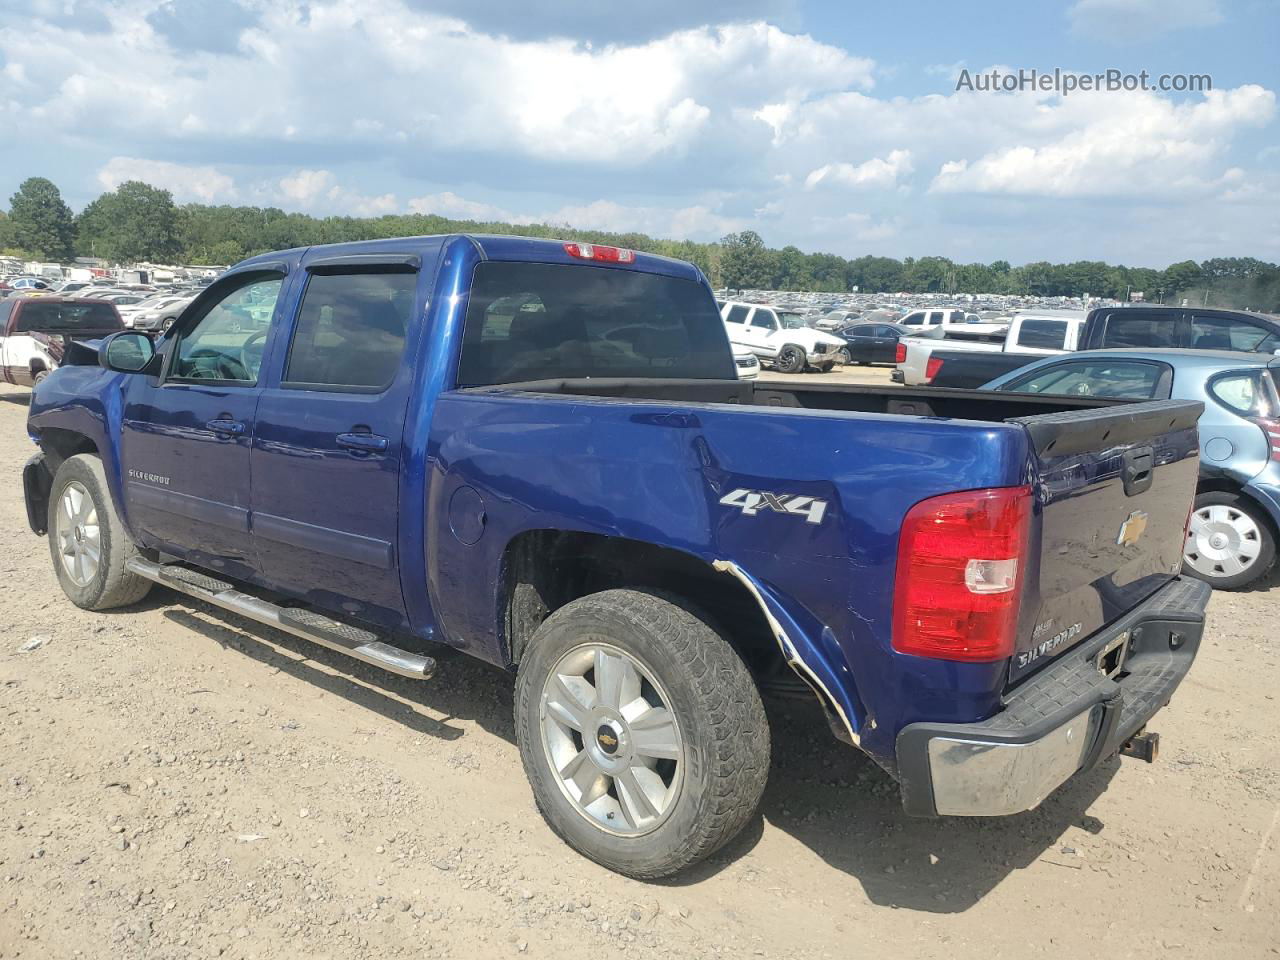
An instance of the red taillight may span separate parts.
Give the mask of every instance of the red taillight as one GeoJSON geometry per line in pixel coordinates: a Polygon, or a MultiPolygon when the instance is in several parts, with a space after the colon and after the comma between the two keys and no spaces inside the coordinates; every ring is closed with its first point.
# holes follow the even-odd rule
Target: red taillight
{"type": "Polygon", "coordinates": [[[905,362],[907,358],[907,349],[905,345],[900,342],[896,345],[895,359],[895,363],[900,364],[905,362]]]}
{"type": "Polygon", "coordinates": [[[1280,420],[1259,417],[1252,419],[1263,431],[1268,441],[1270,450],[1270,460],[1280,462],[1280,420]]]}
{"type": "Polygon", "coordinates": [[[944,362],[942,358],[930,357],[926,364],[925,380],[927,384],[934,379],[941,369],[944,362]]]}
{"type": "Polygon", "coordinates": [[[636,255],[633,250],[611,246],[593,244],[568,242],[564,244],[564,249],[569,255],[583,259],[626,264],[634,262],[636,255]]]}
{"type": "Polygon", "coordinates": [[[1032,508],[1032,492],[1029,486],[971,491],[929,499],[914,506],[907,514],[901,529],[895,587],[893,646],[897,652],[938,659],[981,662],[1003,660],[1013,653],[1022,590],[1017,576],[1027,548],[1032,508]]]}

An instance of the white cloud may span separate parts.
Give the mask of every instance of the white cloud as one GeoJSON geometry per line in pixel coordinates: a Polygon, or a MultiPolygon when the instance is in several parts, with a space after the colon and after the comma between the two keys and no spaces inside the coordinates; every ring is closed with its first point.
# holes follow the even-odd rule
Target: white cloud
{"type": "Polygon", "coordinates": [[[117,156],[110,159],[97,173],[97,180],[104,190],[113,190],[122,183],[131,180],[143,181],[153,186],[169,190],[179,202],[218,203],[236,198],[236,190],[232,178],[211,166],[195,166],[123,156],[117,156]]]}
{"type": "Polygon", "coordinates": [[[302,169],[288,174],[279,181],[279,188],[284,197],[295,204],[308,207],[335,187],[335,179],[331,171],[302,169]]]}
{"type": "MultiPolygon", "coordinates": [[[[43,20],[15,22],[0,28],[0,59],[23,70],[32,87],[11,104],[46,129],[73,130],[91,125],[99,134],[154,139],[250,138],[262,142],[362,143],[381,150],[396,142],[424,149],[499,150],[550,161],[633,166],[661,155],[684,151],[706,130],[714,114],[756,109],[773,96],[795,99],[873,82],[871,61],[761,22],[686,29],[649,42],[596,48],[561,39],[518,42],[476,31],[460,20],[414,9],[401,0],[364,0],[358,5],[331,0],[283,0],[261,7],[261,22],[240,32],[237,52],[177,51],[146,21],[144,4],[105,5],[112,32],[89,35],[43,20]]],[[[4,118],[19,81],[0,78],[0,118],[4,118]]]]}
{"type": "Polygon", "coordinates": [[[1073,32],[1101,39],[1117,42],[1188,28],[1212,26],[1223,20],[1220,0],[1077,0],[1067,11],[1073,32]]]}
{"type": "Polygon", "coordinates": [[[822,184],[856,187],[881,187],[890,188],[896,186],[900,178],[908,176],[914,170],[910,150],[893,150],[884,158],[873,158],[857,165],[846,162],[827,164],[810,172],[805,179],[805,190],[812,190],[822,184]]]}
{"type": "MultiPolygon", "coordinates": [[[[1231,90],[1209,92],[1202,101],[1179,104],[1147,94],[1122,97],[1099,93],[1088,98],[1088,121],[1070,123],[1060,136],[1037,144],[1020,143],[989,152],[972,161],[961,159],[944,162],[929,189],[938,192],[998,193],[1061,197],[1112,196],[1178,196],[1215,189],[1227,178],[1239,180],[1239,173],[1214,171],[1213,165],[1223,152],[1224,140],[1240,127],[1265,125],[1275,113],[1275,94],[1257,85],[1247,85],[1231,90]]],[[[1083,97],[1046,110],[1066,111],[1083,97]]],[[[1058,126],[1050,120],[1045,127],[1058,126]]]]}

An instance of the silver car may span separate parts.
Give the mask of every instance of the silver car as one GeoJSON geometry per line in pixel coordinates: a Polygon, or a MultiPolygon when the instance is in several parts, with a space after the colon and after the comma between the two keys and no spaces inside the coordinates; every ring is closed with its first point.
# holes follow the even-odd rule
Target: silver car
{"type": "Polygon", "coordinates": [[[988,382],[981,389],[1040,394],[1150,399],[1185,399],[1202,401],[1206,409],[1199,422],[1201,462],[1197,494],[1184,550],[1184,571],[1220,589],[1239,589],[1265,575],[1274,564],[1280,519],[1280,398],[1274,381],[1280,360],[1273,356],[1186,349],[1110,350],[1087,351],[1043,359],[988,382]]]}

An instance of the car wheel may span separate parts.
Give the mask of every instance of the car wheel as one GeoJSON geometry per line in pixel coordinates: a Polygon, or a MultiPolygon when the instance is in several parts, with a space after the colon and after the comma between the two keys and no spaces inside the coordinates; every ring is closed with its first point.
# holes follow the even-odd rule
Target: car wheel
{"type": "Polygon", "coordinates": [[[126,570],[126,562],[137,554],[137,549],[127,535],[115,511],[100,458],[82,453],[68,459],[59,466],[50,491],[47,525],[50,550],[56,576],[65,594],[77,606],[91,610],[103,610],[138,602],[148,593],[152,583],[126,570]]]}
{"type": "Polygon", "coordinates": [[[33,377],[32,384],[33,389],[47,379],[50,373],[48,370],[40,370],[35,373],[33,377]]]}
{"type": "Polygon", "coordinates": [[[780,373],[795,374],[801,373],[806,369],[807,359],[804,349],[798,346],[789,344],[783,347],[779,352],[776,362],[776,366],[780,373]]]}
{"type": "Polygon", "coordinates": [[[1274,564],[1276,553],[1275,536],[1269,519],[1258,506],[1244,496],[1227,492],[1205,492],[1196,497],[1184,551],[1184,572],[1208,583],[1216,589],[1231,590],[1246,586],[1268,573],[1274,564]]]}
{"type": "Polygon", "coordinates": [[[834,362],[827,362],[825,363],[815,365],[815,367],[819,372],[826,373],[830,372],[834,367],[834,362]]]}
{"type": "Polygon", "coordinates": [[[770,754],[769,726],[753,678],[735,651],[700,615],[673,597],[621,588],[583,597],[556,611],[540,626],[518,668],[515,708],[517,744],[539,808],[551,828],[574,849],[608,868],[636,879],[655,879],[674,873],[710,855],[739,832],[754,815],[766,783],[770,754]]]}
{"type": "Polygon", "coordinates": [[[172,326],[176,319],[175,317],[165,317],[162,321],[159,328],[162,333],[167,332],[171,326],[172,326]]]}
{"type": "Polygon", "coordinates": [[[849,350],[846,348],[840,348],[836,353],[836,362],[842,365],[848,365],[853,362],[849,350]]]}

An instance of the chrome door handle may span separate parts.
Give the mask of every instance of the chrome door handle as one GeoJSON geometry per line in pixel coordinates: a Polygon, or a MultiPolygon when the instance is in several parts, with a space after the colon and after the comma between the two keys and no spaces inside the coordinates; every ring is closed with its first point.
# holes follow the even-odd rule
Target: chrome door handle
{"type": "Polygon", "coordinates": [[[339,446],[361,453],[384,452],[388,446],[388,441],[386,437],[368,433],[343,433],[336,436],[336,441],[339,446]]]}
{"type": "Polygon", "coordinates": [[[246,425],[242,422],[227,418],[217,418],[207,422],[206,427],[210,430],[216,433],[232,436],[237,436],[243,433],[246,425]]]}

